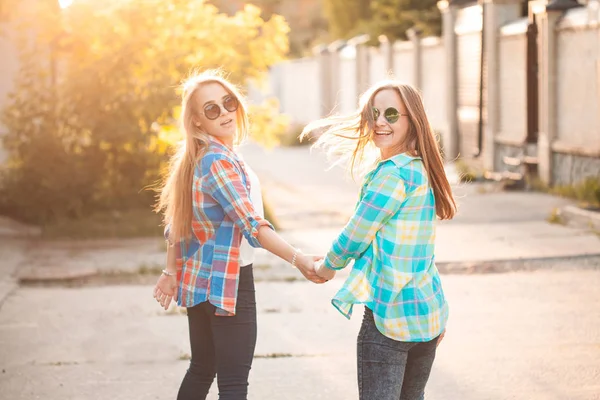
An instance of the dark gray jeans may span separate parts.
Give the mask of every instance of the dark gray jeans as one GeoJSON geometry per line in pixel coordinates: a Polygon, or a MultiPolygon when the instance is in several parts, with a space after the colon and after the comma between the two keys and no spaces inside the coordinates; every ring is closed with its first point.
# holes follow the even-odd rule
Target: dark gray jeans
{"type": "Polygon", "coordinates": [[[190,365],[180,387],[177,400],[205,400],[216,374],[218,384],[220,400],[247,400],[248,378],[253,358],[257,336],[257,321],[254,283],[252,265],[241,267],[237,297],[236,316],[215,316],[215,307],[207,301],[187,309],[191,349],[191,358],[190,365]]]}
{"type": "Polygon", "coordinates": [[[424,391],[435,358],[437,338],[428,342],[402,342],[393,340],[380,333],[375,324],[373,314],[366,306],[362,324],[357,341],[357,363],[359,395],[360,400],[424,400],[424,391]]]}

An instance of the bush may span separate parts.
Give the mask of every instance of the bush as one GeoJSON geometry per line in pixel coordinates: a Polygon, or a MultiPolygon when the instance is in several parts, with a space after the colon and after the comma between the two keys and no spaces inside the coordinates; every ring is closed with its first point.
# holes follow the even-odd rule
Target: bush
{"type": "MultiPolygon", "coordinates": [[[[153,203],[154,193],[143,189],[158,181],[172,142],[165,131],[173,127],[179,101],[174,89],[190,70],[200,64],[203,68],[222,67],[230,73],[230,81],[243,85],[248,78],[259,78],[271,64],[282,60],[287,50],[287,23],[276,15],[266,22],[260,18],[260,9],[250,6],[232,16],[220,13],[215,7],[201,0],[167,0],[152,2],[128,0],[107,0],[102,2],[75,2],[65,10],[60,10],[55,2],[35,2],[24,8],[15,3],[13,18],[19,22],[16,33],[20,68],[8,106],[2,111],[2,121],[9,133],[1,140],[10,157],[0,176],[0,213],[31,223],[47,224],[64,219],[80,219],[108,211],[147,208],[153,203]]],[[[272,132],[267,128],[283,124],[271,102],[255,110],[253,125],[259,141],[269,139],[272,132]]]]}

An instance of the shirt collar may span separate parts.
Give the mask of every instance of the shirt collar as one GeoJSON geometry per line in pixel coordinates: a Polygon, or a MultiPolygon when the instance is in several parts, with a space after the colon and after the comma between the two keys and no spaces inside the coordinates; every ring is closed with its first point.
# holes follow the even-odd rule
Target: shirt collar
{"type": "Polygon", "coordinates": [[[234,151],[227,146],[219,139],[215,137],[208,135],[209,137],[210,144],[218,148],[222,151],[228,152],[232,152],[234,151]]]}
{"type": "Polygon", "coordinates": [[[407,153],[400,153],[388,159],[384,160],[383,159],[380,163],[390,162],[394,163],[396,167],[400,168],[408,164],[412,161],[414,160],[421,159],[421,157],[416,156],[412,156],[407,153]]]}

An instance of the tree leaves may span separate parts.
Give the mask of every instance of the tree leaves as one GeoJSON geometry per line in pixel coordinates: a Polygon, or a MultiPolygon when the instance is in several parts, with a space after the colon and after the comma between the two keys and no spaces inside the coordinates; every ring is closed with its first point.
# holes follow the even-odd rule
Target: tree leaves
{"type": "MultiPolygon", "coordinates": [[[[153,193],[140,191],[157,180],[173,135],[164,135],[164,126],[174,126],[173,116],[180,101],[175,89],[191,70],[221,67],[228,71],[233,82],[243,86],[248,79],[260,79],[269,66],[284,59],[288,49],[287,25],[281,16],[273,15],[265,22],[258,7],[248,6],[232,16],[220,13],[217,8],[201,0],[79,0],[61,11],[53,0],[38,0],[29,7],[16,10],[12,20],[20,51],[20,70],[9,106],[3,111],[2,118],[9,131],[3,142],[9,156],[0,194],[0,210],[27,221],[38,222],[66,216],[77,217],[100,209],[121,209],[151,204],[153,193]]],[[[274,104],[253,118],[259,123],[278,125],[281,121],[274,112],[274,104]]],[[[273,140],[272,132],[257,126],[255,138],[273,140]]]]}
{"type": "Polygon", "coordinates": [[[332,37],[336,39],[346,39],[359,34],[369,34],[373,40],[382,34],[393,40],[399,39],[407,40],[406,31],[410,28],[414,27],[422,31],[426,35],[439,35],[441,31],[441,16],[437,6],[437,0],[324,0],[324,5],[332,37]]]}

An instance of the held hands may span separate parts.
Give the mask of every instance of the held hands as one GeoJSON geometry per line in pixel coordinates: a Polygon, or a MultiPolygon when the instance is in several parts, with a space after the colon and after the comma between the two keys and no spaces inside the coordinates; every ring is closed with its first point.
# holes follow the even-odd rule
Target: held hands
{"type": "Polygon", "coordinates": [[[177,300],[177,290],[178,286],[176,274],[170,275],[164,273],[160,275],[153,292],[154,297],[165,310],[168,310],[171,300],[177,300]]]}
{"type": "Polygon", "coordinates": [[[327,279],[318,275],[315,270],[315,264],[324,258],[319,256],[306,255],[298,252],[297,260],[295,265],[299,271],[303,274],[305,278],[317,284],[321,284],[327,281],[327,279]]]}
{"type": "Polygon", "coordinates": [[[315,262],[314,266],[316,274],[319,276],[324,279],[328,281],[334,278],[336,271],[326,267],[324,264],[324,260],[322,259],[320,260],[315,262]]]}

